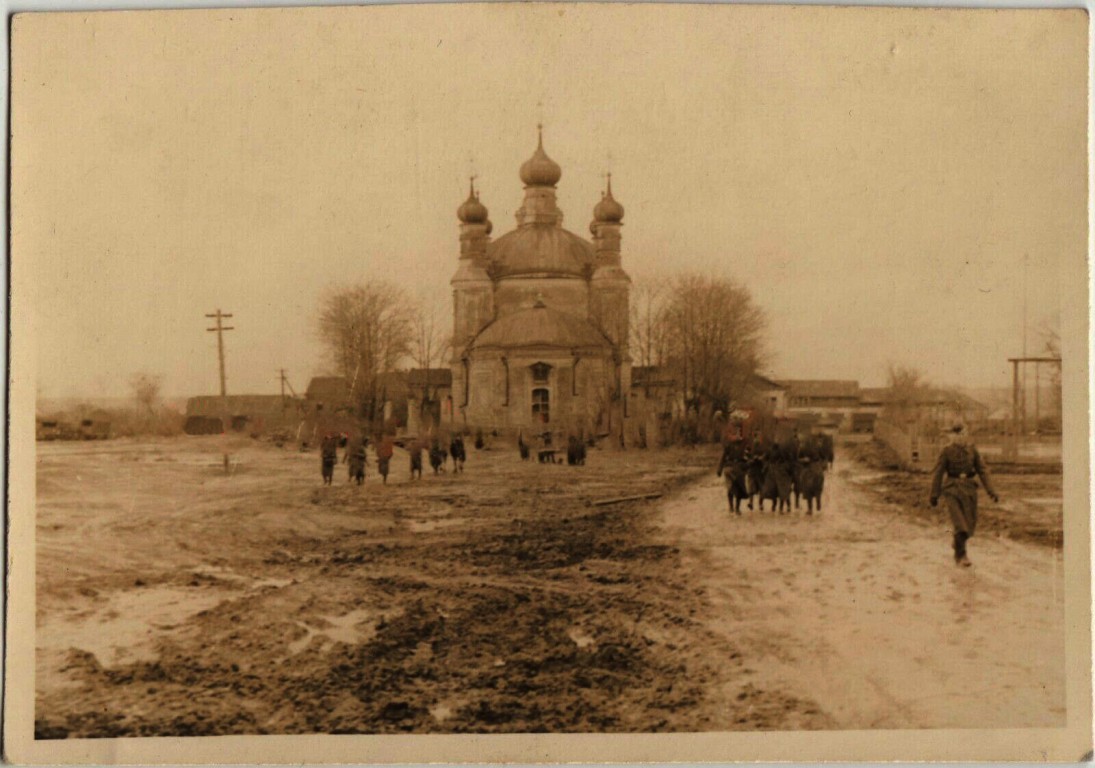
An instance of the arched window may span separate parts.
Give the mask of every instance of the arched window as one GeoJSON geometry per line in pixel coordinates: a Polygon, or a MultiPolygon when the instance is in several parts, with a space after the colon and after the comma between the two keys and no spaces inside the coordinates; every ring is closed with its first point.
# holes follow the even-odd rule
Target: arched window
{"type": "Polygon", "coordinates": [[[532,390],[532,414],[535,423],[544,424],[549,423],[550,417],[550,399],[549,390],[545,388],[537,388],[532,390]]]}
{"type": "Polygon", "coordinates": [[[537,383],[548,383],[551,367],[548,363],[539,362],[531,366],[533,381],[537,383]]]}

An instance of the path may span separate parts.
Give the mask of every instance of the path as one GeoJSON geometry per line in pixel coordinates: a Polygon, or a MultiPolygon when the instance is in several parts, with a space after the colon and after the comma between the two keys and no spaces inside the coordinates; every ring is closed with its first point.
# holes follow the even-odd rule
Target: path
{"type": "Polygon", "coordinates": [[[745,511],[740,519],[728,516],[723,482],[714,476],[664,504],[665,533],[678,542],[683,556],[702,573],[710,604],[709,627],[731,639],[749,662],[750,680],[735,680],[734,686],[781,687],[790,693],[812,699],[842,728],[986,728],[1060,726],[1064,724],[1064,621],[1061,554],[1053,548],[977,536],[970,543],[971,569],[957,569],[949,551],[950,532],[941,512],[938,525],[930,526],[903,517],[896,508],[877,502],[861,484],[872,479],[868,468],[840,460],[827,478],[823,514],[812,518],[802,513],[783,516],[745,511]]]}

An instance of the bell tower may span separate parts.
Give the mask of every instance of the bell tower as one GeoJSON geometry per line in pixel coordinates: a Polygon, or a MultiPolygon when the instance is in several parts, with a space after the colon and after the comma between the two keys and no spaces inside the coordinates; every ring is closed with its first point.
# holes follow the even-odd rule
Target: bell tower
{"type": "Polygon", "coordinates": [[[590,230],[592,234],[596,261],[590,283],[590,311],[592,318],[620,351],[621,360],[629,360],[628,348],[629,340],[629,305],[630,279],[622,267],[621,246],[621,231],[624,208],[613,196],[611,178],[608,173],[606,191],[602,193],[602,199],[594,208],[590,230]]]}
{"type": "Polygon", "coordinates": [[[458,267],[451,281],[454,303],[453,354],[454,365],[458,363],[463,351],[475,336],[493,317],[493,307],[491,279],[488,273],[487,247],[493,227],[487,209],[481,202],[472,177],[470,183],[469,196],[456,212],[460,225],[460,251],[458,267]]]}

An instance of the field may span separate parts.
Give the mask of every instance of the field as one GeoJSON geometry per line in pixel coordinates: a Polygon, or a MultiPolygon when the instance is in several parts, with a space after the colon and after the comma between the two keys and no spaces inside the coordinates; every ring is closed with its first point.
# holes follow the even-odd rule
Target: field
{"type": "Polygon", "coordinates": [[[949,561],[943,524],[876,496],[874,470],[845,460],[831,473],[821,516],[728,515],[715,467],[718,449],[616,452],[593,450],[584,468],[521,462],[514,447],[470,452],[467,472],[409,481],[405,454],[397,453],[388,486],[381,486],[372,462],[365,487],[348,485],[343,464],[332,488],[321,487],[318,458],[247,439],[191,438],[38,444],[36,736],[40,738],[285,733],[705,731],[887,727],[999,727],[1063,723],[1063,611],[1058,550],[993,536],[973,540],[974,570],[958,572],[949,561]],[[665,494],[660,500],[593,506],[593,501],[652,492],[665,494]],[[226,449],[234,471],[225,477],[220,459],[226,449]]]}

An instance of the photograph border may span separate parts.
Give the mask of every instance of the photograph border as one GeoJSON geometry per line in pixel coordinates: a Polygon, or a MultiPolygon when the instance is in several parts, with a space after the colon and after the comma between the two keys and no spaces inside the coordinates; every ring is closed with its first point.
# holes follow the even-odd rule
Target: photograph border
{"type": "MultiPolygon", "coordinates": [[[[4,715],[4,758],[17,763],[174,764],[207,763],[286,763],[573,762],[887,761],[898,760],[1078,761],[1091,759],[1091,519],[1075,513],[1065,516],[1064,551],[1067,727],[1053,729],[822,731],[647,734],[385,735],[218,736],[214,737],[34,740],[35,524],[35,440],[36,358],[32,304],[37,292],[26,265],[13,256],[9,263],[9,351],[7,601],[4,715]]],[[[1090,339],[1091,221],[1089,172],[1087,259],[1067,267],[1067,275],[1083,274],[1087,280],[1065,279],[1061,301],[1064,509],[1091,509],[1090,339]]],[[[10,244],[19,245],[18,209],[9,205],[10,244]]],[[[249,7],[242,12],[293,13],[293,7],[249,7]]],[[[463,3],[433,5],[438,14],[462,12],[463,3]]],[[[811,8],[813,13],[849,13],[848,7],[811,8]]],[[[1053,12],[1082,14],[1091,29],[1085,9],[1069,6],[1053,12]]],[[[716,12],[717,5],[692,5],[696,14],[716,12]]],[[[511,3],[513,13],[521,13],[525,3],[511,3]]],[[[12,178],[12,191],[27,180],[12,178]]],[[[206,4],[186,6],[193,14],[206,4]]],[[[9,26],[9,44],[18,20],[9,26]]],[[[1088,88],[1090,145],[1090,78],[1088,88]]],[[[567,3],[539,3],[569,7],[567,3]]]]}

